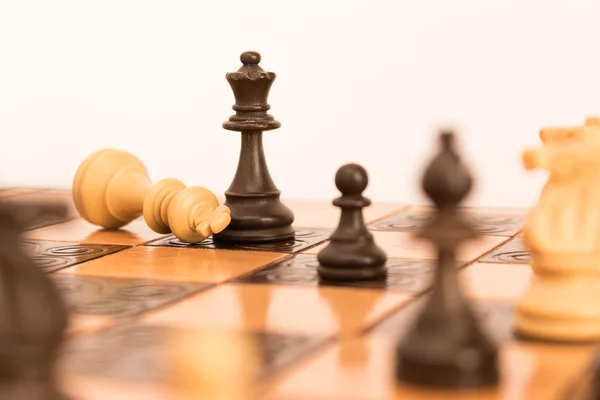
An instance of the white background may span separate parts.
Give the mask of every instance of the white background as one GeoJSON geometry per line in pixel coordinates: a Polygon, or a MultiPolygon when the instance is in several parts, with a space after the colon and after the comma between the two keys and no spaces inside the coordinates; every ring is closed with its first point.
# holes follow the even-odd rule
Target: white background
{"type": "Polygon", "coordinates": [[[418,175],[434,147],[437,126],[454,126],[461,135],[460,146],[478,181],[469,204],[492,206],[527,206],[534,202],[545,179],[544,173],[525,173],[519,157],[524,146],[537,145],[541,126],[581,124],[587,115],[600,115],[600,1],[500,0],[300,0],[294,1],[105,0],[0,0],[0,186],[36,186],[69,187],[77,166],[90,153],[103,147],[117,147],[134,153],[146,163],[153,180],[176,176],[190,185],[203,185],[220,194],[228,187],[235,172],[239,150],[239,134],[223,130],[221,125],[232,113],[233,96],[224,74],[239,69],[239,54],[248,49],[262,53],[262,67],[278,74],[269,99],[272,113],[282,124],[281,129],[265,133],[264,139],[270,171],[285,198],[330,199],[337,195],[333,182],[336,169],[345,162],[363,163],[371,176],[367,194],[376,202],[422,202],[418,175]]]}

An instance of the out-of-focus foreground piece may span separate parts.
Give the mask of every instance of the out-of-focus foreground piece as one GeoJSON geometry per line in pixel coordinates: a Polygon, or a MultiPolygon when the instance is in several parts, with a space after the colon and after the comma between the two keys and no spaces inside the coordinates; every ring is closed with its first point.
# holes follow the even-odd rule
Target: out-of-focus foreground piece
{"type": "Polygon", "coordinates": [[[33,261],[28,253],[21,237],[22,224],[28,215],[38,215],[45,212],[65,216],[68,208],[61,204],[33,204],[1,203],[0,208],[0,341],[2,348],[0,352],[0,398],[14,400],[60,400],[65,399],[56,387],[54,367],[68,322],[67,309],[59,292],[52,281],[46,275],[33,261]]]}
{"type": "Polygon", "coordinates": [[[600,185],[600,126],[595,118],[588,118],[584,127],[541,129],[540,136],[543,146],[523,152],[523,160],[526,170],[544,169],[549,171],[549,177],[534,208],[530,212],[523,231],[523,241],[531,253],[531,266],[535,276],[529,289],[517,304],[515,327],[518,333],[527,337],[544,340],[575,342],[582,341],[592,341],[600,339],[600,185]]]}
{"type": "Polygon", "coordinates": [[[441,149],[426,170],[422,182],[423,189],[436,206],[436,215],[422,227],[418,236],[431,241],[437,250],[437,271],[430,296],[407,335],[402,340],[397,349],[397,378],[402,382],[426,386],[460,388],[489,386],[498,382],[498,357],[496,344],[487,336],[469,302],[462,293],[459,282],[456,262],[457,250],[464,242],[476,237],[476,231],[459,215],[458,207],[471,190],[472,179],[467,169],[463,166],[455,149],[455,135],[450,132],[443,132],[440,136],[441,149]]]}

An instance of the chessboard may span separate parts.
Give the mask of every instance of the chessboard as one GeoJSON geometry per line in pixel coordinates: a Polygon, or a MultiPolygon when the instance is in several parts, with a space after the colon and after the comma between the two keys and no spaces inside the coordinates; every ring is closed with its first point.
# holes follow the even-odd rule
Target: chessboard
{"type": "Polygon", "coordinates": [[[465,391],[425,389],[399,384],[394,377],[395,346],[412,321],[431,285],[436,255],[431,245],[413,234],[432,216],[432,209],[422,206],[374,203],[363,211],[365,220],[378,245],[388,254],[386,280],[328,283],[317,276],[317,253],[324,247],[340,219],[339,209],[326,202],[283,201],[294,211],[296,238],[274,244],[225,244],[208,240],[195,244],[185,244],[171,235],[162,235],[150,230],[141,218],[117,230],[103,230],[80,218],[73,204],[70,190],[6,189],[0,192],[0,201],[21,203],[57,199],[71,204],[67,218],[29,218],[24,234],[33,258],[59,288],[70,310],[68,337],[62,348],[58,368],[61,388],[75,400],[143,400],[173,399],[168,383],[166,335],[177,328],[222,329],[250,336],[259,344],[263,357],[259,373],[262,398],[270,400],[467,399],[585,399],[587,374],[595,359],[594,345],[566,345],[522,340],[513,335],[513,304],[527,289],[532,275],[527,252],[519,239],[527,209],[463,209],[480,236],[466,243],[458,253],[460,277],[466,295],[473,301],[485,328],[499,344],[501,361],[501,384],[496,388],[465,391]]]}

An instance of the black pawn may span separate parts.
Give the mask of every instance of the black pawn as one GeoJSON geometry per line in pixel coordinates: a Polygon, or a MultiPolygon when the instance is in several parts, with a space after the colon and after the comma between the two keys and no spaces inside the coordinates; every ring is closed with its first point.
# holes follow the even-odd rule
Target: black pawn
{"type": "Polygon", "coordinates": [[[368,185],[368,174],[362,166],[355,164],[348,164],[341,167],[337,172],[335,179],[336,186],[342,195],[333,201],[334,205],[341,208],[341,217],[338,227],[332,235],[329,243],[318,255],[319,266],[318,271],[320,277],[327,280],[336,281],[369,280],[384,277],[386,273],[386,253],[374,243],[373,235],[368,231],[365,225],[362,212],[363,208],[370,205],[371,201],[361,195],[368,185]]]}
{"type": "Polygon", "coordinates": [[[475,230],[463,220],[458,211],[458,206],[471,190],[472,178],[461,162],[454,148],[454,135],[448,131],[440,135],[441,151],[426,170],[422,183],[424,191],[437,207],[436,216],[422,228],[419,236],[432,242],[437,249],[437,272],[430,296],[413,326],[397,347],[397,380],[406,383],[433,387],[462,388],[496,385],[498,378],[498,360],[497,347],[480,326],[475,313],[461,291],[458,279],[458,271],[455,264],[457,247],[462,241],[476,237],[475,230]]]}
{"type": "Polygon", "coordinates": [[[223,125],[224,129],[241,132],[241,150],[237,170],[231,185],[225,193],[225,204],[231,209],[231,221],[227,228],[213,237],[216,241],[242,243],[255,243],[288,240],[296,236],[292,226],[294,219],[294,213],[280,201],[280,193],[269,172],[264,152],[262,137],[264,131],[277,129],[282,125],[266,112],[271,108],[267,101],[270,89],[276,77],[275,73],[264,71],[259,65],[261,58],[260,53],[249,51],[242,54],[240,59],[243,65],[237,72],[227,73],[226,78],[232,88],[236,103],[232,108],[236,111],[223,125]]]}
{"type": "Polygon", "coordinates": [[[62,400],[67,398],[59,391],[55,380],[54,363],[66,330],[68,320],[67,309],[59,292],[53,283],[40,268],[32,260],[26,252],[21,237],[21,227],[18,218],[31,213],[27,211],[23,212],[23,207],[43,209],[55,215],[66,217],[66,209],[64,205],[53,207],[46,205],[10,205],[0,204],[0,394],[0,398],[38,400],[62,400]]]}

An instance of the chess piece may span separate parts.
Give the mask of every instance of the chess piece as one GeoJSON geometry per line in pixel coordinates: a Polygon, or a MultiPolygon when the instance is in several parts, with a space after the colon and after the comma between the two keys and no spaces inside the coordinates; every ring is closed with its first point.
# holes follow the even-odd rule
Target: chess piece
{"type": "MultiPolygon", "coordinates": [[[[0,204],[0,294],[0,341],[2,348],[0,352],[0,397],[4,399],[55,400],[66,399],[58,389],[55,381],[54,364],[68,324],[68,314],[63,299],[54,284],[27,254],[21,238],[21,228],[15,215],[36,214],[22,211],[23,205],[11,204],[0,204]]],[[[26,208],[37,208],[65,217],[67,208],[63,205],[55,206],[28,204],[26,208]]]]}
{"type": "Polygon", "coordinates": [[[224,204],[231,209],[231,222],[224,230],[213,238],[219,241],[253,243],[288,240],[296,236],[292,224],[294,220],[293,212],[280,201],[280,193],[269,173],[262,143],[263,131],[277,129],[281,124],[266,112],[271,108],[267,101],[270,89],[276,77],[275,73],[265,71],[258,65],[261,60],[260,53],[248,51],[242,54],[240,59],[243,65],[237,72],[228,73],[226,77],[233,91],[236,103],[232,108],[237,112],[222,125],[224,129],[241,132],[241,149],[237,171],[231,184],[225,194],[226,200],[224,204]]]}
{"type": "Polygon", "coordinates": [[[368,185],[368,175],[364,168],[357,164],[348,164],[341,167],[336,173],[335,182],[341,196],[334,200],[333,204],[341,209],[341,217],[338,227],[331,236],[329,244],[318,253],[318,273],[321,278],[334,281],[368,280],[386,277],[386,262],[387,258],[385,252],[375,244],[373,236],[366,228],[362,212],[363,208],[370,205],[371,201],[361,195],[368,185]]]}
{"type": "Polygon", "coordinates": [[[549,178],[527,219],[523,231],[523,242],[531,255],[531,267],[534,275],[529,288],[516,304],[515,329],[520,336],[541,340],[572,342],[600,341],[600,190],[597,183],[600,178],[600,126],[589,124],[581,127],[541,129],[540,136],[543,146],[527,150],[522,154],[526,170],[543,169],[549,170],[549,178]]]}
{"type": "Polygon", "coordinates": [[[200,331],[190,330],[176,330],[170,337],[170,360],[171,381],[179,399],[196,400],[201,399],[246,400],[258,400],[259,396],[257,384],[259,376],[261,360],[256,343],[251,337],[238,333],[232,332],[200,331]]]}
{"type": "Polygon", "coordinates": [[[590,116],[586,118],[585,122],[585,126],[600,126],[600,116],[590,116]]]}
{"type": "Polygon", "coordinates": [[[175,179],[163,179],[152,186],[145,166],[134,155],[117,149],[103,149],[92,154],[79,166],[73,182],[73,199],[76,207],[82,218],[93,224],[110,229],[120,228],[142,215],[150,228],[157,233],[166,234],[173,233],[179,240],[189,243],[198,243],[215,233],[222,231],[230,221],[230,211],[225,205],[220,205],[216,196],[207,189],[200,186],[186,187],[184,183],[175,179]]]}
{"type": "Polygon", "coordinates": [[[418,236],[432,242],[437,249],[437,267],[433,285],[424,307],[405,336],[398,344],[396,374],[398,381],[411,384],[435,387],[457,388],[482,387],[496,384],[498,379],[498,358],[496,346],[480,326],[473,310],[461,291],[455,259],[458,246],[465,241],[476,237],[475,230],[458,214],[458,206],[471,190],[472,178],[462,163],[454,148],[454,133],[444,132],[440,135],[442,151],[436,156],[425,172],[422,183],[424,191],[435,204],[437,212],[433,219],[423,226],[418,236]]]}

